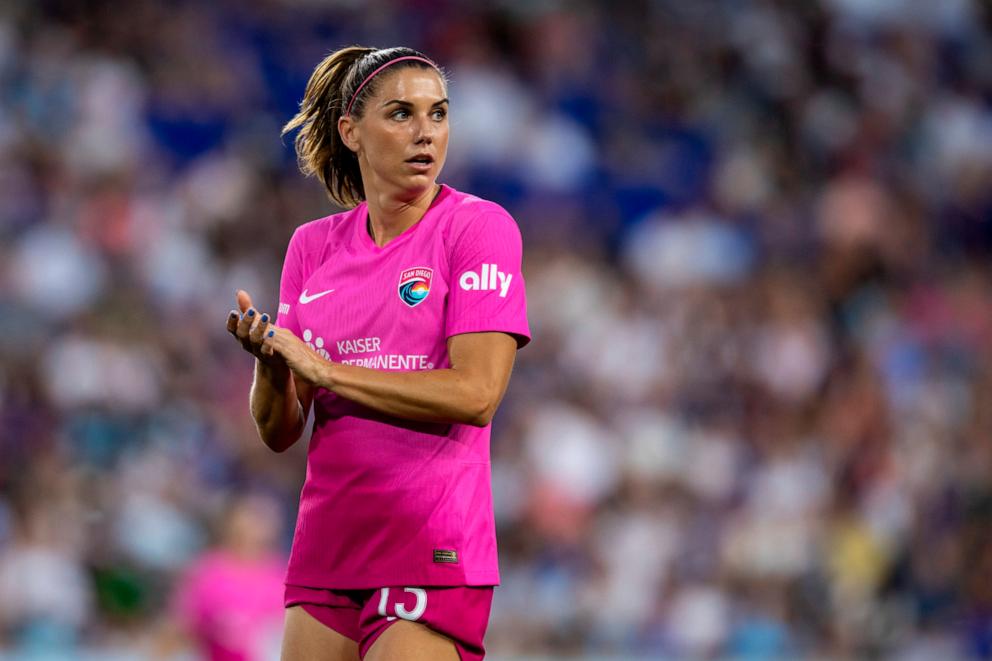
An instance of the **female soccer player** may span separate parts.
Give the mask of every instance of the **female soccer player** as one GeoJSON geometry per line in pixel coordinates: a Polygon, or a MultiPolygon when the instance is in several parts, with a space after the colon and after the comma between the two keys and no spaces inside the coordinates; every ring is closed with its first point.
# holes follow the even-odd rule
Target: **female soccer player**
{"type": "Polygon", "coordinates": [[[295,146],[303,172],[316,175],[335,201],[351,210],[301,225],[290,240],[282,274],[278,319],[257,312],[246,292],[238,291],[239,312],[232,309],[226,326],[256,358],[250,408],[262,440],[277,453],[293,445],[303,433],[311,407],[315,415],[306,476],[286,581],[286,620],[282,659],[481,660],[493,589],[498,579],[489,461],[490,422],[507,386],[516,350],[529,341],[519,229],[502,207],[435,182],[445,161],[449,134],[447,84],[441,69],[425,55],[407,48],[375,49],[349,46],[330,55],[313,71],[299,112],[283,130],[299,129],[295,146]]]}

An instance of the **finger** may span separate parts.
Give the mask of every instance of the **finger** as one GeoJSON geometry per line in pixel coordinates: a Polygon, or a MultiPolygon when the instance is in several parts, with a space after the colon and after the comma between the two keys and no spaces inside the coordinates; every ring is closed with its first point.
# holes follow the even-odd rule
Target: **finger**
{"type": "Polygon", "coordinates": [[[259,317],[258,321],[253,324],[250,330],[249,338],[253,345],[261,343],[263,336],[266,331],[269,324],[269,316],[266,312],[259,317]]]}
{"type": "Polygon", "coordinates": [[[244,290],[240,289],[236,291],[236,299],[239,307],[242,314],[245,314],[253,305],[250,295],[244,290]]]}
{"type": "Polygon", "coordinates": [[[270,351],[275,352],[280,337],[279,328],[271,324],[263,335],[263,349],[267,349],[270,351]]]}
{"type": "Polygon", "coordinates": [[[239,319],[240,315],[236,310],[231,310],[227,318],[226,323],[226,327],[228,332],[235,334],[236,332],[239,319]]]}
{"type": "Polygon", "coordinates": [[[247,340],[249,336],[249,332],[252,324],[256,319],[257,315],[254,308],[248,308],[241,317],[238,323],[236,334],[241,340],[247,340]]]}

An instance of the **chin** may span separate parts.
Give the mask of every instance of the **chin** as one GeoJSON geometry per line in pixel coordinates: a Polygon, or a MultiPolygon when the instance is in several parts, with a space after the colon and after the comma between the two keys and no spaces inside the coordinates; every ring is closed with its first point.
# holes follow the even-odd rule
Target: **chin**
{"type": "Polygon", "coordinates": [[[418,174],[407,177],[396,183],[397,187],[402,191],[401,196],[404,199],[414,200],[435,185],[435,177],[431,174],[426,173],[424,174],[418,174]]]}

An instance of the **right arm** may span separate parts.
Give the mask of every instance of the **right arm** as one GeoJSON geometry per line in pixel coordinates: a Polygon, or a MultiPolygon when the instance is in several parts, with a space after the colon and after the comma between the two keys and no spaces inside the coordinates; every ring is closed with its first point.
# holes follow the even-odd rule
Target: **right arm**
{"type": "Polygon", "coordinates": [[[241,342],[244,349],[255,356],[254,378],[250,395],[250,411],[261,439],[273,451],[282,452],[289,448],[302,436],[312,403],[313,393],[311,386],[295,377],[283,358],[263,349],[263,335],[269,325],[270,320],[267,314],[257,314],[246,291],[238,291],[238,304],[242,314],[233,309],[229,315],[226,328],[241,342]]]}
{"type": "Polygon", "coordinates": [[[260,359],[256,359],[254,377],[250,395],[250,410],[260,437],[269,448],[276,452],[283,452],[294,444],[303,434],[312,401],[312,389],[308,384],[298,381],[284,362],[281,366],[269,365],[260,359]]]}
{"type": "MultiPolygon", "coordinates": [[[[262,349],[263,334],[275,320],[256,311],[247,292],[240,290],[236,293],[238,310],[232,310],[227,329],[238,338],[244,349],[255,357],[254,377],[250,395],[250,411],[262,441],[275,452],[283,452],[295,443],[303,434],[313,399],[313,387],[294,376],[283,358],[262,349]]],[[[295,316],[282,303],[292,303],[297,300],[305,280],[305,260],[302,248],[305,243],[301,225],[294,233],[287,248],[280,280],[279,294],[280,306],[280,325],[295,328],[295,316]]]]}

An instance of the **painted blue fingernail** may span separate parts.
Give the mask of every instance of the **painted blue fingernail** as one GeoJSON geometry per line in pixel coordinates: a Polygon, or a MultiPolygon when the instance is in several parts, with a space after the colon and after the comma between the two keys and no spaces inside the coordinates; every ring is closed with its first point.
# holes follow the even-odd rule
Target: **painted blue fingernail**
{"type": "Polygon", "coordinates": [[[263,322],[268,322],[269,318],[267,313],[263,313],[260,319],[263,322]]]}
{"type": "Polygon", "coordinates": [[[255,310],[253,309],[249,309],[247,313],[249,317],[253,317],[255,314],[255,310]]]}
{"type": "Polygon", "coordinates": [[[274,330],[269,330],[268,335],[268,337],[273,337],[274,335],[274,330]]]}

